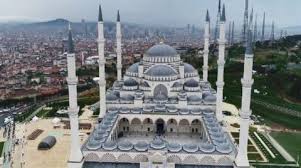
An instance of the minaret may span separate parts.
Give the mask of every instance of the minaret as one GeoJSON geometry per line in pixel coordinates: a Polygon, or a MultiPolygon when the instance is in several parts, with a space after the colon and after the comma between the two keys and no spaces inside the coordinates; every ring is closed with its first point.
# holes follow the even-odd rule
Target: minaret
{"type": "Polygon", "coordinates": [[[271,34],[270,40],[272,42],[270,43],[274,43],[275,38],[274,29],[274,20],[272,23],[271,34]]]}
{"type": "Polygon", "coordinates": [[[218,12],[217,17],[215,30],[214,39],[215,43],[218,39],[219,28],[220,24],[219,26],[220,23],[221,11],[221,0],[219,0],[218,8],[218,12]]]}
{"type": "Polygon", "coordinates": [[[233,20],[232,25],[232,32],[231,39],[228,40],[232,40],[231,41],[232,46],[234,43],[234,38],[235,28],[235,24],[233,20]]]}
{"type": "Polygon", "coordinates": [[[266,15],[264,11],[263,19],[262,30],[262,35],[261,33],[262,37],[261,35],[261,41],[264,42],[265,38],[265,15],[266,15]]]}
{"type": "Polygon", "coordinates": [[[250,120],[250,116],[252,112],[250,109],[251,99],[252,85],[254,81],[252,77],[253,65],[253,57],[254,57],[252,45],[252,32],[253,31],[249,30],[248,40],[246,48],[245,56],[244,61],[244,72],[242,80],[241,78],[242,88],[242,99],[240,113],[240,129],[239,142],[238,153],[235,160],[236,167],[241,168],[250,167],[248,158],[247,154],[249,131],[250,120]]]}
{"type": "Polygon", "coordinates": [[[104,48],[105,42],[104,33],[104,29],[102,13],[101,6],[99,6],[99,10],[98,25],[98,45],[99,63],[99,86],[100,106],[100,110],[99,117],[101,120],[104,116],[106,112],[106,88],[105,69],[105,65],[104,48]]]}
{"type": "Polygon", "coordinates": [[[228,42],[229,46],[233,45],[231,43],[231,31],[232,27],[231,29],[232,23],[233,22],[229,22],[228,36],[228,42]]]}
{"type": "Polygon", "coordinates": [[[223,5],[222,16],[221,14],[220,24],[220,28],[219,41],[218,39],[219,45],[219,54],[217,62],[218,68],[217,81],[216,83],[217,89],[216,112],[216,116],[218,120],[218,121],[222,121],[222,113],[223,95],[224,77],[224,69],[225,59],[224,61],[225,53],[225,46],[226,42],[225,35],[225,24],[226,20],[225,9],[225,5],[223,5]]]}
{"type": "Polygon", "coordinates": [[[73,164],[79,163],[82,161],[83,157],[80,147],[79,136],[79,124],[78,117],[79,107],[77,103],[77,87],[78,79],[76,75],[76,60],[74,51],[74,47],[70,23],[69,24],[68,44],[67,61],[68,76],[67,78],[69,97],[69,104],[68,113],[70,121],[71,135],[71,143],[70,154],[68,162],[68,166],[69,168],[73,168],[74,166],[73,164]]]}
{"type": "Polygon", "coordinates": [[[116,36],[117,46],[116,50],[117,54],[117,80],[120,81],[122,80],[122,57],[121,40],[122,36],[121,33],[121,27],[120,18],[119,9],[117,13],[116,31],[116,36]]]}
{"type": "Polygon", "coordinates": [[[208,82],[208,60],[209,50],[210,30],[210,19],[209,12],[207,9],[206,18],[205,28],[204,43],[204,48],[203,65],[203,80],[204,82],[208,82]]]}
{"type": "Polygon", "coordinates": [[[248,14],[249,16],[248,12],[249,0],[245,0],[245,5],[244,20],[243,27],[242,38],[242,42],[245,43],[246,41],[246,37],[248,26],[248,14]]]}
{"type": "Polygon", "coordinates": [[[253,41],[256,42],[257,40],[257,15],[256,13],[255,20],[254,30],[253,37],[253,41]]]}

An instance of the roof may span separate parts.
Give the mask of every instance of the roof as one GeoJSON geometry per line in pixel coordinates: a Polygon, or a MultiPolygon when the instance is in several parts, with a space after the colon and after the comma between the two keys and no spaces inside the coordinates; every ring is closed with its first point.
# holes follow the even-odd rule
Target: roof
{"type": "Polygon", "coordinates": [[[45,138],[39,143],[38,148],[40,150],[47,150],[53,147],[56,143],[56,138],[53,136],[48,136],[45,138]]]}
{"type": "Polygon", "coordinates": [[[146,74],[150,76],[161,76],[159,77],[166,76],[173,76],[177,75],[177,74],[174,69],[166,65],[157,65],[153,66],[149,69],[147,70],[146,74]]]}
{"type": "Polygon", "coordinates": [[[146,55],[150,57],[176,57],[177,55],[177,51],[172,47],[163,43],[162,43],[155,45],[146,51],[146,55]]]}

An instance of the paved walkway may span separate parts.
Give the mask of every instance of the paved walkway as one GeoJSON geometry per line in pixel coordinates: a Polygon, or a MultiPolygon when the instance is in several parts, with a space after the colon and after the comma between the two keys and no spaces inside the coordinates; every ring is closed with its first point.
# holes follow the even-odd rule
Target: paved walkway
{"type": "Polygon", "coordinates": [[[264,134],[266,133],[262,134],[267,137],[272,144],[280,153],[287,161],[291,162],[295,162],[295,159],[281,146],[273,137],[268,134],[264,134]]]}

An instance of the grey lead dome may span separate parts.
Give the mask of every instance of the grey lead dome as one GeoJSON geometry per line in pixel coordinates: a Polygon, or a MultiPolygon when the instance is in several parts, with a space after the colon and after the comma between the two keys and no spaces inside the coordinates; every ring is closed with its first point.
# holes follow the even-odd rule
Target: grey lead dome
{"type": "Polygon", "coordinates": [[[146,72],[147,75],[152,76],[173,76],[178,74],[170,67],[165,65],[156,65],[152,67],[146,72]]]}
{"type": "Polygon", "coordinates": [[[177,51],[173,48],[170,46],[163,43],[161,43],[156,45],[155,45],[148,50],[147,49],[146,55],[150,57],[177,57],[177,51]]]}

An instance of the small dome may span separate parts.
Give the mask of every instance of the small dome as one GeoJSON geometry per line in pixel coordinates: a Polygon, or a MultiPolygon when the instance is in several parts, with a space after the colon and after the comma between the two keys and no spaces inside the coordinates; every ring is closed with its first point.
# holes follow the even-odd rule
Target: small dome
{"type": "Polygon", "coordinates": [[[134,100],[134,96],[127,94],[129,95],[125,95],[121,97],[121,100],[126,101],[133,101],[134,100]]]}
{"type": "Polygon", "coordinates": [[[124,83],[125,86],[137,86],[138,84],[139,83],[135,80],[131,78],[130,78],[124,81],[124,83]]]}
{"type": "Polygon", "coordinates": [[[193,79],[191,79],[187,81],[183,84],[187,87],[199,87],[199,83],[195,80],[193,79]]]}
{"type": "Polygon", "coordinates": [[[161,43],[156,45],[155,45],[146,51],[146,56],[151,57],[176,57],[177,55],[177,51],[173,48],[170,46],[163,43],[161,43]]]}
{"type": "Polygon", "coordinates": [[[178,74],[173,70],[174,69],[170,67],[165,65],[154,65],[156,66],[152,66],[148,71],[147,69],[146,75],[159,77],[174,76],[178,74]]]}
{"type": "Polygon", "coordinates": [[[172,88],[182,87],[182,84],[179,82],[175,82],[172,86],[172,88]]]}
{"type": "Polygon", "coordinates": [[[141,141],[139,142],[137,142],[134,146],[134,147],[137,151],[142,152],[146,151],[148,149],[149,145],[147,142],[141,141]]]}
{"type": "Polygon", "coordinates": [[[193,95],[188,97],[188,101],[197,102],[198,102],[202,100],[201,97],[200,97],[196,95],[193,95]]]}
{"type": "Polygon", "coordinates": [[[216,100],[216,96],[215,96],[211,94],[207,96],[203,99],[207,102],[215,102],[216,100]]]}
{"type": "Polygon", "coordinates": [[[119,99],[118,98],[116,95],[112,94],[107,94],[106,96],[106,100],[110,101],[114,101],[119,99]]]}
{"type": "Polygon", "coordinates": [[[138,73],[139,62],[137,63],[136,63],[130,66],[127,70],[127,72],[134,73],[138,73]]]}
{"type": "Polygon", "coordinates": [[[196,71],[196,69],[191,65],[187,63],[184,63],[184,73],[195,73],[196,71]]]}

